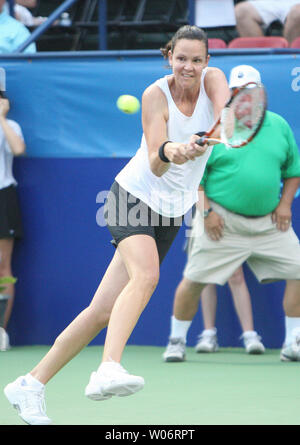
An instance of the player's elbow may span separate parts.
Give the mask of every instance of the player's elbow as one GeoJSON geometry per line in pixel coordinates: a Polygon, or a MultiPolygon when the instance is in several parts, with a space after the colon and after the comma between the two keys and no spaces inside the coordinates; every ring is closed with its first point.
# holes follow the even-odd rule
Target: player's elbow
{"type": "Polygon", "coordinates": [[[156,176],[159,177],[160,177],[166,172],[164,171],[158,170],[157,168],[151,168],[152,173],[156,176]]]}

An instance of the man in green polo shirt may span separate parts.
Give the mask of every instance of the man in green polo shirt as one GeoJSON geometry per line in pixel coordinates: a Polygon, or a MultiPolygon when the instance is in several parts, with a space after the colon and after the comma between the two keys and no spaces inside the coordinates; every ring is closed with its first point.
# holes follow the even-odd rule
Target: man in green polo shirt
{"type": "MultiPolygon", "coordinates": [[[[223,144],[216,144],[208,161],[200,187],[204,197],[204,216],[198,209],[195,215],[193,231],[189,244],[188,258],[183,277],[175,292],[174,309],[169,343],[163,356],[165,361],[181,361],[185,359],[185,338],[190,325],[198,309],[201,292],[208,283],[224,285],[236,270],[246,261],[258,280],[262,283],[286,279],[286,287],[283,304],[286,317],[286,340],[281,352],[281,359],[288,361],[300,361],[300,246],[299,241],[291,225],[291,206],[300,182],[300,158],[297,145],[291,129],[287,122],[277,114],[267,111],[263,125],[260,131],[250,143],[241,149],[228,150],[223,144]],[[205,232],[199,237],[199,230],[203,216],[205,220],[205,232]],[[280,196],[281,181],[283,181],[283,188],[280,196]]],[[[246,64],[234,68],[231,73],[229,86],[233,88],[246,83],[256,70],[246,64]]]]}

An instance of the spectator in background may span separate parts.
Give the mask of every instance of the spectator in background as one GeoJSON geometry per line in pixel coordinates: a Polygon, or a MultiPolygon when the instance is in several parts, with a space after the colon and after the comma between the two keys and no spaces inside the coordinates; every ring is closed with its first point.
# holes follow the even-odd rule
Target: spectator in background
{"type": "Polygon", "coordinates": [[[283,35],[290,44],[295,39],[300,36],[300,1],[294,0],[249,0],[238,3],[235,7],[235,10],[237,26],[237,30],[240,37],[252,37],[263,36],[266,30],[273,21],[280,21],[284,27],[283,31],[283,35]]]}
{"type": "MultiPolygon", "coordinates": [[[[42,16],[35,17],[28,8],[34,8],[36,5],[36,1],[17,0],[19,1],[16,1],[14,7],[14,11],[15,19],[19,21],[28,27],[33,27],[41,25],[41,24],[47,20],[47,17],[40,17],[42,16]]],[[[5,12],[9,13],[9,5],[7,1],[5,7],[5,12]]]]}
{"type": "MultiPolygon", "coordinates": [[[[265,349],[258,334],[254,331],[253,322],[251,299],[245,279],[242,266],[240,266],[228,280],[228,284],[231,291],[235,307],[241,326],[243,333],[241,337],[243,340],[246,352],[250,354],[260,354],[264,353],[265,349]]],[[[204,289],[201,295],[201,300],[204,329],[200,335],[197,343],[195,347],[196,352],[214,352],[218,350],[217,331],[215,323],[217,300],[217,296],[216,285],[212,284],[208,284],[204,289]]],[[[210,232],[213,222],[205,222],[207,235],[211,237],[210,232]]]]}
{"type": "MultiPolygon", "coordinates": [[[[0,0],[0,54],[11,53],[17,50],[21,44],[25,42],[30,35],[29,30],[21,23],[17,20],[10,16],[5,10],[5,0],[0,0]]],[[[24,53],[36,53],[36,47],[35,43],[31,43],[24,51],[24,53]]]]}
{"type": "Polygon", "coordinates": [[[15,0],[15,3],[19,4],[27,8],[30,8],[31,9],[36,7],[37,5],[37,0],[15,0]]]}
{"type": "MultiPolygon", "coordinates": [[[[14,240],[22,237],[22,228],[18,200],[16,192],[16,181],[13,175],[12,169],[14,156],[19,156],[25,152],[25,145],[21,129],[17,122],[6,118],[10,107],[9,101],[1,90],[0,92],[0,277],[5,277],[12,276],[11,266],[11,262],[14,244],[14,240]]],[[[14,284],[7,284],[5,289],[0,295],[0,351],[6,351],[9,347],[9,338],[6,330],[12,308],[14,296],[14,284]]]]}
{"type": "MultiPolygon", "coordinates": [[[[199,237],[197,224],[201,224],[202,216],[198,208],[193,221],[193,232],[189,241],[188,258],[183,277],[175,292],[173,313],[169,343],[163,355],[165,361],[177,351],[177,361],[185,360],[185,347],[188,330],[197,311],[201,293],[208,283],[225,284],[235,271],[246,261],[259,281],[263,283],[280,280],[286,280],[286,287],[283,300],[283,306],[286,317],[286,337],[281,353],[281,361],[300,361],[300,249],[299,240],[291,225],[291,206],[300,181],[300,158],[298,148],[292,130],[286,121],[277,114],[267,111],[261,130],[251,142],[240,150],[227,150],[224,144],[216,144],[206,165],[201,185],[204,195],[204,209],[214,217],[214,233],[218,234],[217,239],[211,239],[205,232],[199,237]],[[281,177],[284,184],[280,198],[281,177]]],[[[243,65],[234,68],[231,72],[229,84],[230,88],[238,87],[250,81],[260,82],[260,73],[251,66],[243,65]]]]}

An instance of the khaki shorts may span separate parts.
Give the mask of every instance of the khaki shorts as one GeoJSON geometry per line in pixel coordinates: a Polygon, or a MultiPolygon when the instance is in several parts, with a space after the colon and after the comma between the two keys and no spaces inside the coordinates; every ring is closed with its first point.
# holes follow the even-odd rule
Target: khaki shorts
{"type": "Polygon", "coordinates": [[[254,6],[261,17],[264,24],[265,29],[273,22],[277,20],[284,24],[287,16],[291,8],[296,4],[300,4],[300,0],[260,0],[248,1],[254,6]]]}
{"type": "Polygon", "coordinates": [[[201,283],[212,283],[224,285],[240,265],[246,261],[256,277],[261,283],[290,279],[300,279],[300,249],[299,240],[291,226],[286,232],[279,231],[271,218],[271,214],[257,218],[249,218],[235,214],[215,203],[211,202],[213,210],[223,217],[225,224],[223,236],[219,241],[212,241],[204,232],[201,236],[196,236],[195,227],[201,228],[201,221],[202,217],[199,211],[196,212],[192,233],[188,246],[188,260],[184,272],[184,276],[191,281],[201,283]]]}

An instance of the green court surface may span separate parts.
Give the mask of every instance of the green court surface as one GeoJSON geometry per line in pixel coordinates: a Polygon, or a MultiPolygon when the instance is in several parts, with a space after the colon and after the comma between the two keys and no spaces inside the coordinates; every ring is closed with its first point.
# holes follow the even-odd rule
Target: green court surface
{"type": "MultiPolygon", "coordinates": [[[[49,382],[46,388],[47,413],[55,425],[300,425],[300,363],[284,363],[279,360],[279,350],[268,350],[262,356],[248,355],[241,349],[231,349],[225,348],[214,354],[196,354],[192,348],[187,348],[187,361],[182,363],[163,363],[161,356],[164,348],[144,346],[127,346],[124,353],[122,364],[130,372],[144,377],[146,383],[144,389],[132,396],[95,402],[84,397],[84,390],[91,372],[98,367],[103,347],[90,346],[85,349],[49,382]]],[[[15,347],[8,351],[0,353],[0,380],[2,388],[17,377],[27,373],[42,358],[50,347],[44,346],[15,347]]],[[[23,425],[22,421],[6,399],[1,388],[0,399],[0,425],[23,425]]]]}

